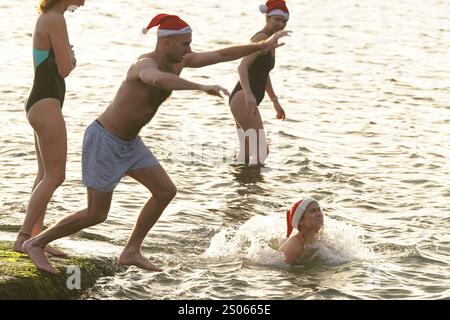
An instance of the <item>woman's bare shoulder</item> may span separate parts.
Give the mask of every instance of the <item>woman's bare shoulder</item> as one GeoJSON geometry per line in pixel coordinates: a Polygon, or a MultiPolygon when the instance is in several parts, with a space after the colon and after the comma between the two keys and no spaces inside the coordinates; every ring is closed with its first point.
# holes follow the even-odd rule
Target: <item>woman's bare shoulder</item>
{"type": "Polygon", "coordinates": [[[251,41],[253,42],[257,42],[265,40],[269,38],[269,36],[265,33],[261,31],[259,32],[258,32],[254,35],[252,36],[251,41]]]}
{"type": "Polygon", "coordinates": [[[40,15],[37,20],[37,23],[41,25],[47,25],[52,27],[65,26],[66,24],[64,16],[56,12],[50,11],[40,15]]]}
{"type": "Polygon", "coordinates": [[[285,262],[288,263],[293,263],[302,253],[304,249],[304,245],[303,242],[300,237],[296,236],[293,236],[285,241],[280,247],[279,251],[283,252],[283,253],[285,257],[285,262]]]}
{"type": "Polygon", "coordinates": [[[295,250],[299,249],[302,250],[304,246],[304,244],[301,238],[297,236],[292,236],[284,241],[280,246],[280,250],[295,250]]]}

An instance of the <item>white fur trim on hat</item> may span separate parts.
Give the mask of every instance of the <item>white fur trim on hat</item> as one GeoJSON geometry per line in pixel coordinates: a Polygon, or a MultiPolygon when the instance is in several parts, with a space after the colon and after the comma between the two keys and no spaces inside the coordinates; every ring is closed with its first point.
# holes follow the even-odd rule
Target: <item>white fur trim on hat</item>
{"type": "Polygon", "coordinates": [[[319,202],[313,198],[309,197],[307,198],[305,198],[297,208],[292,219],[293,220],[292,223],[293,228],[298,228],[298,225],[308,205],[313,202],[319,202]]]}
{"type": "Polygon", "coordinates": [[[289,19],[289,14],[285,12],[284,11],[279,9],[274,9],[276,10],[273,10],[266,15],[268,16],[279,15],[284,17],[285,19],[289,19]]]}
{"type": "Polygon", "coordinates": [[[266,13],[268,8],[266,5],[267,4],[261,4],[259,7],[259,9],[261,13],[266,13]]]}
{"type": "Polygon", "coordinates": [[[188,26],[184,28],[179,30],[178,30],[158,29],[157,34],[158,37],[162,37],[174,35],[184,34],[191,33],[192,31],[192,29],[188,26]]]}

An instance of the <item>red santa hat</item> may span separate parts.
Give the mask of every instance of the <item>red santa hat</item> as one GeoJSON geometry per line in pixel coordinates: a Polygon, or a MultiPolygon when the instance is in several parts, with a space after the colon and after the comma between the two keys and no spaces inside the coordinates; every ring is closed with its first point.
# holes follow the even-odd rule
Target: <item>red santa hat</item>
{"type": "Polygon", "coordinates": [[[158,25],[157,37],[162,37],[183,34],[191,33],[192,31],[191,27],[184,21],[176,15],[162,14],[157,14],[151,21],[148,26],[143,28],[142,31],[145,35],[148,31],[148,30],[158,25]]]}
{"type": "Polygon", "coordinates": [[[284,0],[268,0],[265,4],[261,4],[259,8],[261,12],[266,14],[266,16],[270,16],[277,15],[283,16],[285,19],[289,19],[289,11],[284,0]]]}
{"type": "Polygon", "coordinates": [[[295,203],[290,210],[287,210],[287,216],[286,214],[287,222],[287,237],[288,239],[291,233],[292,233],[293,229],[294,228],[298,229],[298,226],[301,219],[306,209],[310,203],[315,202],[319,202],[313,198],[309,197],[307,197],[295,203]]]}

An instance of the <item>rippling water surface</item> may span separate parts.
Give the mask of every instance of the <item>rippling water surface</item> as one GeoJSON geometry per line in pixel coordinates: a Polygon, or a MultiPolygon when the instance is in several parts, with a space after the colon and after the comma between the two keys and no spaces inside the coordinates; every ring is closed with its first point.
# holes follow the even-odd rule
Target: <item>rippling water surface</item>
{"type": "MultiPolygon", "coordinates": [[[[287,115],[286,122],[277,120],[269,99],[264,100],[260,108],[271,145],[267,166],[261,170],[244,168],[231,164],[237,145],[233,120],[225,101],[196,92],[175,92],[141,134],[145,142],[159,159],[178,187],[178,194],[146,238],[144,252],[166,271],[158,274],[146,273],[134,268],[110,278],[102,278],[88,294],[87,298],[160,299],[249,299],[253,298],[284,299],[433,299],[450,297],[450,217],[449,159],[450,121],[450,5],[448,1],[385,0],[343,1],[288,1],[292,17],[287,27],[294,33],[277,52],[276,66],[271,75],[273,84],[287,115]],[[325,229],[310,258],[296,266],[286,266],[275,249],[284,233],[284,211],[305,194],[319,198],[325,214],[325,229]]],[[[67,92],[64,113],[68,127],[69,150],[66,182],[56,192],[48,209],[46,225],[86,205],[85,190],[81,184],[81,143],[85,127],[101,113],[112,99],[130,63],[140,54],[154,48],[154,32],[142,37],[138,32],[158,12],[176,12],[193,26],[193,49],[199,52],[245,42],[264,25],[264,18],[257,10],[260,1],[198,1],[187,6],[183,0],[149,1],[87,0],[84,8],[67,16],[71,43],[75,46],[79,66],[67,80],[67,92]]],[[[16,230],[22,221],[36,169],[32,132],[23,112],[23,103],[32,81],[31,35],[36,17],[34,6],[37,1],[0,1],[0,54],[3,58],[0,81],[0,162],[0,225],[3,230],[16,230]]],[[[116,255],[127,240],[140,208],[149,196],[144,188],[126,177],[116,190],[108,221],[60,242],[70,250],[87,254],[116,255]]],[[[186,69],[181,76],[202,83],[223,85],[231,90],[237,78],[236,61],[200,69],[186,69]]],[[[2,233],[3,238],[13,237],[15,233],[2,233]]]]}

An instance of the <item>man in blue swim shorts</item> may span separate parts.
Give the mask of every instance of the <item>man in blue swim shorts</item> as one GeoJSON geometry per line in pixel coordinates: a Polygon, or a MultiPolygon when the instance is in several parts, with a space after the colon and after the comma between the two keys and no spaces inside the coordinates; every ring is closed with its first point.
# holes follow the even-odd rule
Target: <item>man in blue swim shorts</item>
{"type": "Polygon", "coordinates": [[[141,254],[141,246],[147,234],[170,202],[175,197],[177,189],[168,175],[151,152],[143,143],[139,135],[140,130],[153,118],[159,107],[170,95],[173,90],[199,90],[211,95],[222,97],[221,93],[229,94],[223,87],[212,85],[203,85],[188,81],[178,77],[184,67],[196,68],[227,61],[235,60],[261,50],[270,50],[279,46],[278,39],[286,35],[287,31],[281,31],[264,41],[247,45],[235,46],[209,52],[197,53],[191,51],[192,30],[188,24],[175,15],[160,14],[153,18],[146,30],[159,25],[155,51],[140,56],[131,66],[115,97],[104,113],[87,128],[84,136],[82,160],[83,182],[87,187],[88,207],[64,218],[50,228],[24,243],[23,248],[38,269],[52,273],[58,273],[48,260],[43,248],[52,241],[105,221],[109,211],[114,189],[124,175],[129,176],[148,188],[152,195],[142,209],[132,233],[119,259],[121,265],[134,265],[149,271],[162,271],[141,254]]]}

